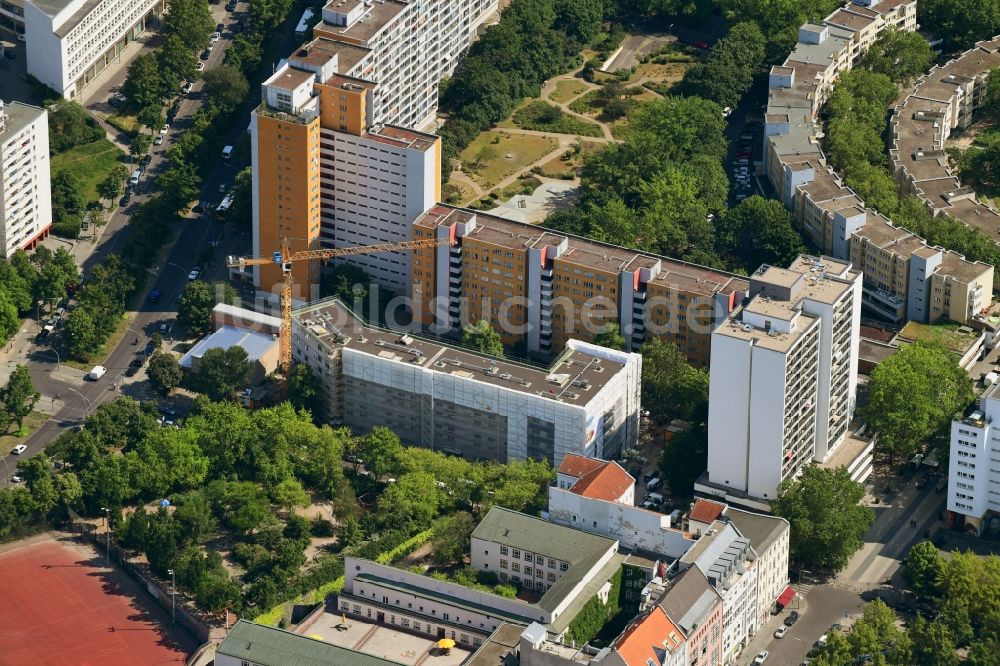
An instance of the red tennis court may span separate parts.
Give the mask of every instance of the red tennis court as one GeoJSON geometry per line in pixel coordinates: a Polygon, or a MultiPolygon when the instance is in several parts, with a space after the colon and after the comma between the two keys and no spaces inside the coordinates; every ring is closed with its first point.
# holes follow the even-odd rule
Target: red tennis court
{"type": "Polygon", "coordinates": [[[0,664],[17,666],[39,664],[64,665],[184,664],[187,654],[195,648],[193,640],[179,627],[171,627],[169,613],[164,611],[122,571],[108,568],[104,559],[89,547],[74,541],[49,540],[0,553],[0,664]]]}

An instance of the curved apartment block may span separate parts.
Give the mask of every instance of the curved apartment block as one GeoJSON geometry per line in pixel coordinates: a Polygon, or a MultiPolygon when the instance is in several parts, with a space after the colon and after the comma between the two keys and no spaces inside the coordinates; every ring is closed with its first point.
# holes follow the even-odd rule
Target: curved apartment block
{"type": "Polygon", "coordinates": [[[991,207],[979,201],[971,188],[963,187],[948,165],[945,143],[953,131],[965,129],[972,124],[974,113],[984,105],[988,73],[992,68],[1000,66],[1000,35],[988,41],[981,41],[973,48],[942,66],[936,66],[917,81],[914,91],[895,108],[890,125],[893,146],[890,152],[893,174],[902,189],[919,197],[934,215],[947,214],[995,239],[1000,238],[1000,214],[991,207]]]}
{"type": "Polygon", "coordinates": [[[916,29],[916,0],[854,0],[819,22],[801,26],[798,43],[782,65],[772,67],[769,76],[769,94],[765,120],[764,169],[780,200],[791,210],[800,232],[826,255],[850,262],[863,273],[862,304],[870,314],[898,325],[910,319],[928,323],[946,319],[962,322],[971,320],[990,304],[994,267],[986,263],[970,261],[954,251],[928,245],[921,238],[892,224],[891,220],[872,209],[840,179],[827,162],[820,143],[823,133],[816,117],[841,72],[849,71],[882,31],[890,27],[911,31],[916,29]]]}

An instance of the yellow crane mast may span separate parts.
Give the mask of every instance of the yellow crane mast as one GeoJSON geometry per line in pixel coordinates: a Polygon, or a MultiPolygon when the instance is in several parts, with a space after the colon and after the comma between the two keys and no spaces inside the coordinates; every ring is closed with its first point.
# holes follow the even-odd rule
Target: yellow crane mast
{"type": "Polygon", "coordinates": [[[260,257],[252,258],[228,256],[227,263],[228,268],[239,268],[242,272],[248,266],[275,264],[281,267],[283,277],[280,295],[280,305],[282,328],[279,338],[280,360],[281,369],[287,375],[291,368],[292,352],[292,295],[294,282],[292,267],[295,262],[302,261],[321,260],[352,255],[411,250],[453,244],[452,239],[440,238],[339,248],[291,251],[288,238],[282,238],[280,251],[274,252],[270,258],[260,257]]]}

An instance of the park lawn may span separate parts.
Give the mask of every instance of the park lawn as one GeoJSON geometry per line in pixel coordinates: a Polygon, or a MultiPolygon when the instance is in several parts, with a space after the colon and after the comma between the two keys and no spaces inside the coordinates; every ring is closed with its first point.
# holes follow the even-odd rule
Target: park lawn
{"type": "Polygon", "coordinates": [[[135,134],[139,129],[137,122],[136,116],[120,114],[116,114],[105,117],[107,122],[118,129],[128,134],[135,134]]]}
{"type": "MultiPolygon", "coordinates": [[[[23,436],[19,437],[16,431],[16,423],[12,422],[9,426],[7,432],[0,436],[0,451],[5,455],[17,445],[23,443],[25,439],[38,429],[41,425],[49,419],[49,415],[36,411],[32,411],[24,420],[22,426],[23,436]]],[[[13,475],[14,471],[13,465],[8,471],[13,475]]],[[[47,400],[45,397],[40,400],[47,400]]]]}
{"type": "Polygon", "coordinates": [[[527,130],[585,136],[599,137],[603,135],[600,126],[594,123],[586,121],[564,112],[560,109],[543,101],[536,101],[517,111],[513,117],[514,123],[519,127],[527,130]],[[547,112],[558,114],[554,120],[544,120],[542,114],[547,112]]]}
{"type": "Polygon", "coordinates": [[[596,89],[590,91],[574,100],[569,106],[571,110],[577,113],[588,115],[598,115],[601,111],[601,106],[596,103],[600,91],[596,89]]]}
{"type": "Polygon", "coordinates": [[[81,362],[71,358],[61,361],[65,365],[83,371],[88,372],[94,367],[95,361],[105,359],[110,352],[121,340],[129,328],[129,317],[123,316],[117,328],[105,342],[103,346],[85,362],[81,362]]]}
{"type": "Polygon", "coordinates": [[[97,186],[121,160],[125,153],[107,139],[101,139],[94,142],[77,146],[64,152],[51,157],[51,168],[53,172],[65,169],[69,171],[79,179],[86,202],[99,201],[97,186]]]}
{"type": "Polygon", "coordinates": [[[639,65],[633,75],[629,78],[628,83],[633,84],[640,79],[644,78],[662,83],[670,84],[681,80],[690,63],[670,63],[660,64],[650,62],[639,65]]]}
{"type": "Polygon", "coordinates": [[[558,141],[551,137],[527,135],[510,135],[501,132],[489,131],[483,133],[475,139],[460,153],[459,157],[470,176],[484,189],[490,189],[505,178],[530,165],[558,146],[558,141]],[[486,147],[491,148],[494,154],[484,161],[481,165],[473,166],[477,161],[477,155],[486,147]],[[499,138],[498,143],[491,143],[495,138],[499,138]]]}
{"type": "Polygon", "coordinates": [[[557,82],[555,89],[549,96],[550,100],[557,103],[564,103],[590,90],[590,87],[581,81],[573,79],[565,79],[557,82]]]}

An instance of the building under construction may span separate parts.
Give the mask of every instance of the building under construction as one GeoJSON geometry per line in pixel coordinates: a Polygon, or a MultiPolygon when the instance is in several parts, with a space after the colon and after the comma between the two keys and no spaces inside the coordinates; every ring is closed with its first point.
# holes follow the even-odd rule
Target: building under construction
{"type": "Polygon", "coordinates": [[[308,364],[319,378],[322,389],[326,419],[364,432],[376,425],[387,426],[406,442],[474,459],[514,460],[537,459],[558,466],[566,453],[606,459],[615,458],[637,442],[640,395],[641,356],[572,340],[549,367],[514,362],[367,324],[337,299],[325,299],[293,312],[292,341],[294,361],[308,364]]]}

